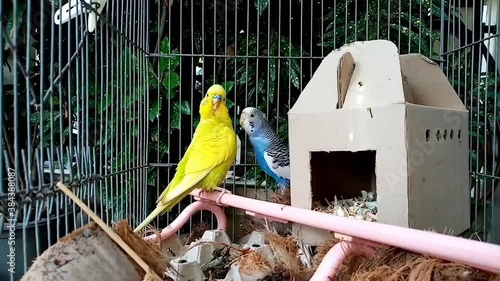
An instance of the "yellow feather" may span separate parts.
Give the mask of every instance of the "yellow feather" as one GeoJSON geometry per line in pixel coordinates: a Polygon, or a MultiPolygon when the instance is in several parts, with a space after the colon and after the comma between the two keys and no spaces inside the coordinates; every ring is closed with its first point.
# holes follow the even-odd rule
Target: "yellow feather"
{"type": "Polygon", "coordinates": [[[236,157],[237,145],[236,135],[233,129],[232,122],[226,106],[226,93],[221,85],[213,85],[208,90],[206,95],[200,104],[200,121],[194,133],[192,141],[178,165],[173,179],[159,197],[157,201],[157,207],[133,232],[138,232],[152,221],[155,217],[168,211],[197,187],[206,191],[211,191],[217,188],[224,181],[226,176],[236,157]],[[221,96],[222,100],[218,108],[214,111],[212,100],[213,102],[215,94],[221,96]]]}

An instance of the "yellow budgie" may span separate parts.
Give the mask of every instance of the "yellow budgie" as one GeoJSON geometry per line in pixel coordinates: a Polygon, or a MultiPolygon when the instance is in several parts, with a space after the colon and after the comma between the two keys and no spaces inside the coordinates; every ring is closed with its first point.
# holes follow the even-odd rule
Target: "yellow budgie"
{"type": "Polygon", "coordinates": [[[236,158],[237,146],[237,140],[226,104],[226,92],[222,86],[217,84],[210,87],[200,104],[200,121],[195,131],[190,145],[178,165],[173,179],[159,197],[157,201],[157,206],[153,212],[133,231],[136,233],[142,229],[157,216],[169,211],[185,197],[196,188],[209,192],[217,189],[225,179],[226,175],[236,158]]]}

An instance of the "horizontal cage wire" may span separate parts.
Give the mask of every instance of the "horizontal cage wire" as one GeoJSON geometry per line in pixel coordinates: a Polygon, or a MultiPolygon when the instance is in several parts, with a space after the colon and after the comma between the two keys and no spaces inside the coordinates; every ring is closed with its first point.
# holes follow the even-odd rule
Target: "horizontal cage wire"
{"type": "MultiPolygon", "coordinates": [[[[401,54],[421,53],[439,64],[470,112],[471,229],[464,236],[500,244],[500,223],[493,224],[500,211],[494,204],[500,197],[500,189],[495,187],[500,179],[497,112],[500,49],[497,26],[500,16],[497,0],[340,0],[336,1],[262,0],[189,1],[153,0],[97,1],[91,6],[83,2],[78,11],[82,14],[60,24],[55,24],[53,16],[67,1],[20,1],[5,1],[0,12],[3,20],[0,39],[4,47],[1,102],[4,115],[1,124],[3,156],[1,171],[4,179],[0,190],[0,253],[8,252],[11,222],[15,224],[16,254],[16,274],[9,273],[6,255],[0,256],[0,280],[18,280],[29,267],[32,260],[61,237],[88,222],[89,218],[54,185],[61,180],[71,186],[77,195],[109,224],[125,218],[135,227],[153,210],[157,198],[172,178],[199,121],[199,103],[210,85],[220,83],[228,92],[228,106],[235,130],[241,142],[236,160],[223,186],[239,195],[265,200],[278,185],[258,167],[249,139],[239,125],[239,115],[243,108],[251,106],[261,109],[278,135],[287,143],[288,137],[287,114],[325,56],[333,50],[355,41],[386,39],[396,43],[401,54]],[[94,28],[90,28],[89,12],[99,13],[99,3],[106,3],[94,28]]],[[[201,227],[215,228],[215,217],[207,211],[200,211],[177,233],[184,237],[201,227]]],[[[155,219],[152,224],[162,228],[171,223],[194,198],[188,196],[169,212],[155,219]]],[[[245,218],[241,210],[227,209],[231,237],[236,240],[245,234],[240,226],[245,218]]]]}

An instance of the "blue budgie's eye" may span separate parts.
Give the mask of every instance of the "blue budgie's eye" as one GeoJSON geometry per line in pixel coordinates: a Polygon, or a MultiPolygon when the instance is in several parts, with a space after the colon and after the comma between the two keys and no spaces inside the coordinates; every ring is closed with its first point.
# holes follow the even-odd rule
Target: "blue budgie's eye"
{"type": "Polygon", "coordinates": [[[251,114],[250,117],[253,118],[254,116],[254,114],[251,114]]]}

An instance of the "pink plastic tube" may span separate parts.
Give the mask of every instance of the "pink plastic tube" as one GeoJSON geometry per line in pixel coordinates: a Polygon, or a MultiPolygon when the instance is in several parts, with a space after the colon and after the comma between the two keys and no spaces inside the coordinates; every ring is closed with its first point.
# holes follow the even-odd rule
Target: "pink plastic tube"
{"type": "MultiPolygon", "coordinates": [[[[165,241],[178,231],[196,212],[202,210],[206,210],[212,212],[216,216],[217,220],[217,229],[227,229],[227,219],[225,214],[222,208],[216,205],[200,201],[196,201],[198,202],[194,202],[184,209],[178,217],[169,225],[163,229],[160,235],[161,241],[165,241]]],[[[151,240],[156,240],[158,235],[154,234],[148,236],[144,238],[146,241],[151,240]]]]}
{"type": "Polygon", "coordinates": [[[417,253],[463,264],[500,275],[500,246],[482,242],[430,232],[401,227],[379,223],[372,223],[299,208],[262,201],[252,199],[227,193],[215,192],[207,192],[200,194],[200,190],[196,190],[191,193],[197,199],[215,202],[218,198],[221,204],[276,218],[335,232],[382,244],[393,246],[417,253]]]}
{"type": "Polygon", "coordinates": [[[310,281],[317,281],[334,280],[334,279],[344,260],[346,258],[351,255],[358,253],[367,256],[373,256],[376,252],[374,249],[360,244],[345,241],[341,241],[333,246],[325,256],[312,277],[311,277],[310,281]]]}

